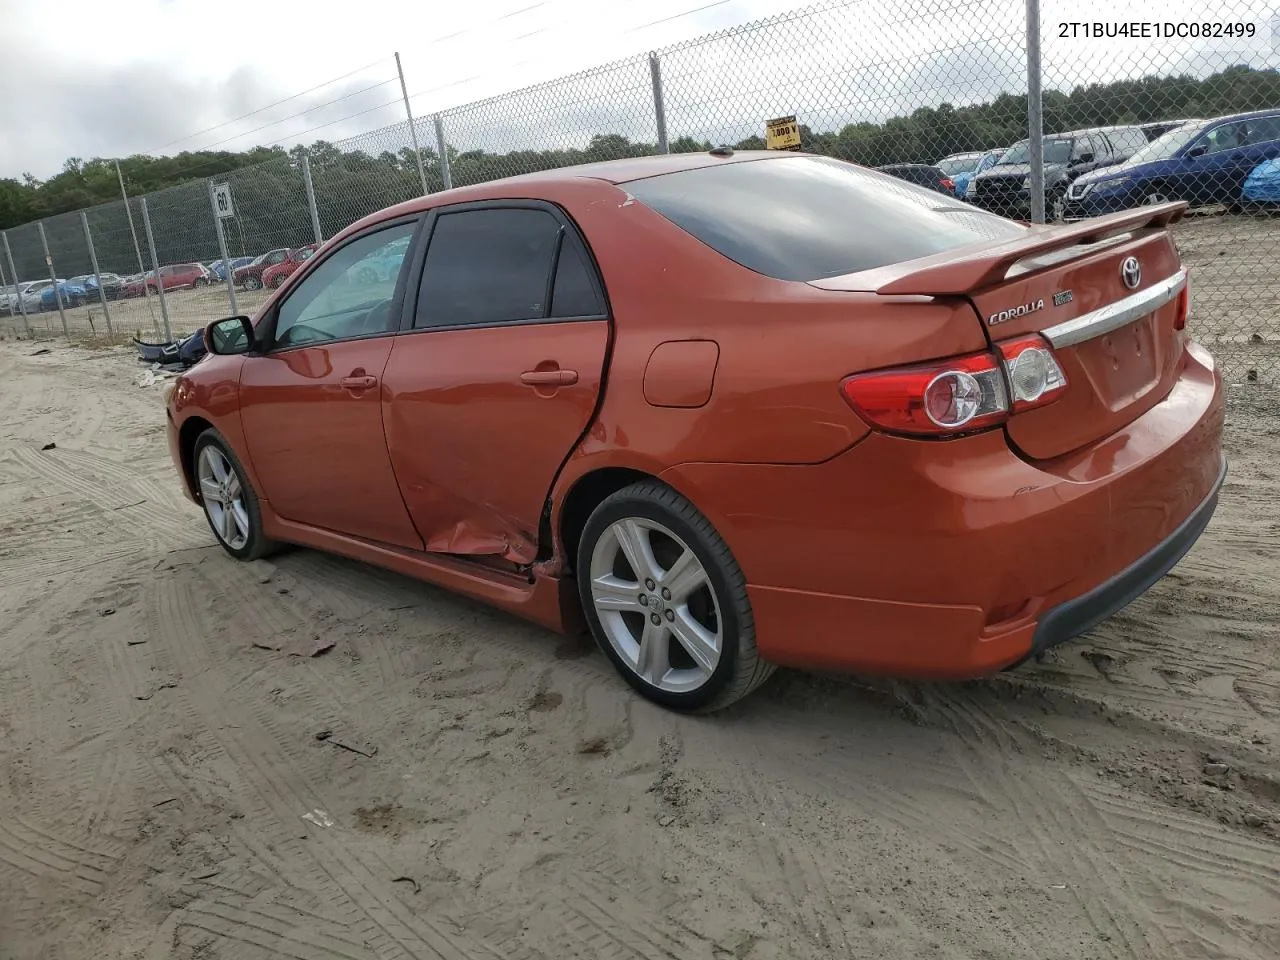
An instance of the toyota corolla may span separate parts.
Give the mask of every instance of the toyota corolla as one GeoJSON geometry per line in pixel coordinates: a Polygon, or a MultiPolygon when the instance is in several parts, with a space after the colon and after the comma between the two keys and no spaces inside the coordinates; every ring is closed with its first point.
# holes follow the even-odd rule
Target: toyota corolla
{"type": "Polygon", "coordinates": [[[1212,357],[1188,336],[1189,283],[1168,229],[1186,205],[1167,203],[1069,225],[1026,226],[871,170],[815,155],[720,150],[563,169],[437,193],[370,215],[327,242],[251,317],[227,317],[206,329],[209,356],[177,380],[168,402],[169,443],[184,485],[229,555],[251,561],[285,542],[333,552],[430,581],[565,632],[588,628],[622,676],[643,695],[675,709],[716,709],[750,692],[779,664],[924,678],[974,678],[1010,667],[1088,629],[1147,590],[1189,550],[1213,514],[1224,475],[1222,381],[1212,357]]]}

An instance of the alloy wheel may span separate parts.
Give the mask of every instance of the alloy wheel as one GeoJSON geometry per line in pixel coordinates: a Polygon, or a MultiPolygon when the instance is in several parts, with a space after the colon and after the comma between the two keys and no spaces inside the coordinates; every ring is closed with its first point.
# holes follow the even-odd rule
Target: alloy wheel
{"type": "Polygon", "coordinates": [[[632,517],[615,522],[598,538],[590,560],[590,598],[608,642],[628,669],[650,686],[667,693],[687,693],[698,689],[710,680],[719,663],[724,646],[723,625],[719,602],[706,569],[689,545],[661,523],[646,518],[632,517]]]}
{"type": "Polygon", "coordinates": [[[240,550],[248,543],[250,527],[249,515],[244,500],[243,491],[238,475],[223,452],[211,444],[204,447],[199,454],[197,474],[204,508],[218,537],[232,550],[240,550]]]}

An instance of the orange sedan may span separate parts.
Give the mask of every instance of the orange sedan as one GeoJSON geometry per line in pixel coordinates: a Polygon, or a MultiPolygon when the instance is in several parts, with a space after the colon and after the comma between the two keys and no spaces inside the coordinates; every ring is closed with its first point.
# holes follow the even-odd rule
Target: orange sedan
{"type": "Polygon", "coordinates": [[[562,169],[434,194],[371,215],[327,242],[251,317],[221,319],[205,331],[210,355],[178,380],[167,405],[170,448],[186,489],[229,554],[250,561],[287,542],[334,552],[430,581],[565,632],[588,628],[627,682],[645,696],[675,709],[716,709],[752,691],[780,664],[925,678],[971,678],[1007,668],[1089,629],[1148,589],[1187,552],[1211,519],[1224,475],[1222,381],[1213,358],[1187,335],[1188,279],[1168,230],[1186,206],[1167,203],[1064,226],[1021,225],[886,175],[825,157],[721,150],[562,169]]]}

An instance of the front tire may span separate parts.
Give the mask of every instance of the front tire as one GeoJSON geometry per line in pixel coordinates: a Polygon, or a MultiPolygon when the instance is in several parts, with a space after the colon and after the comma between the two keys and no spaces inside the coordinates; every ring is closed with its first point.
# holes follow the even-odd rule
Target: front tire
{"type": "Polygon", "coordinates": [[[238,458],[216,429],[209,428],[196,439],[192,459],[196,485],[207,521],[219,544],[236,559],[247,561],[259,559],[275,551],[277,545],[264,534],[258,499],[238,458]]]}
{"type": "Polygon", "coordinates": [[[627,487],[602,501],[588,519],[577,551],[577,579],[585,615],[594,637],[624,679],[644,697],[671,709],[706,712],[720,709],[754,691],[776,668],[759,657],[745,577],[729,549],[710,522],[684,497],[657,481],[645,481],[627,487]]]}
{"type": "Polygon", "coordinates": [[[248,290],[259,290],[264,286],[261,278],[254,276],[250,276],[245,281],[245,288],[248,290]]]}

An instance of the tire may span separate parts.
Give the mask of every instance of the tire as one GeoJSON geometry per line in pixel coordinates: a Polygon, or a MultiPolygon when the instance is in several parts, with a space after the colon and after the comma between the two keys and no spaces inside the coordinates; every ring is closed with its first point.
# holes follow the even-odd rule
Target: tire
{"type": "Polygon", "coordinates": [[[246,472],[233,451],[215,428],[209,428],[199,435],[193,448],[192,463],[195,483],[206,519],[215,538],[227,553],[239,560],[250,561],[265,557],[278,550],[278,544],[264,534],[258,499],[248,480],[246,472]],[[214,463],[220,458],[228,479],[223,485],[223,495],[238,501],[233,515],[226,510],[226,501],[219,502],[206,495],[206,475],[216,482],[218,478],[216,466],[211,472],[205,459],[214,463]],[[224,528],[219,521],[224,518],[233,526],[224,528]],[[228,536],[228,529],[235,535],[228,536]]]}
{"type": "Polygon", "coordinates": [[[1171,199],[1162,186],[1157,185],[1150,188],[1144,193],[1141,203],[1142,206],[1151,205],[1155,205],[1167,202],[1171,199]]]}
{"type": "Polygon", "coordinates": [[[257,290],[262,289],[263,285],[261,278],[256,276],[249,276],[245,281],[244,285],[247,290],[257,290]]]}
{"type": "Polygon", "coordinates": [[[764,683],[776,668],[759,657],[745,577],[728,547],[709,521],[684,496],[656,481],[642,481],[615,493],[596,506],[584,528],[576,560],[578,587],[586,620],[598,644],[625,680],[644,697],[663,706],[680,711],[714,712],[742,698],[764,683]],[[633,546],[642,537],[656,566],[642,573],[634,568],[619,537],[626,537],[633,546]],[[709,643],[698,644],[701,662],[690,653],[692,646],[677,636],[676,629],[686,637],[715,636],[718,652],[709,650],[709,643]],[[681,581],[701,584],[682,599],[681,581]],[[677,556],[682,560],[679,576],[672,576],[677,556]],[[647,649],[658,657],[647,656],[641,638],[649,641],[647,649]],[[664,581],[677,589],[669,594],[664,581]]]}
{"type": "Polygon", "coordinates": [[[193,290],[208,284],[208,281],[203,278],[196,278],[191,285],[193,290]]]}

